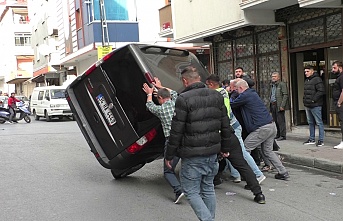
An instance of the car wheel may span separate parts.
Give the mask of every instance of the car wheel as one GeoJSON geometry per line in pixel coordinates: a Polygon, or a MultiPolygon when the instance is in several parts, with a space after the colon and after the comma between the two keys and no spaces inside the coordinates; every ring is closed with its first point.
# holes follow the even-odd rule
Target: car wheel
{"type": "Polygon", "coordinates": [[[51,120],[51,116],[49,116],[47,111],[45,111],[45,117],[47,122],[50,122],[51,120]]]}
{"type": "Polygon", "coordinates": [[[31,119],[27,114],[24,118],[25,122],[30,123],[31,121],[31,119]]]}
{"type": "Polygon", "coordinates": [[[120,179],[125,177],[137,171],[142,168],[145,164],[146,163],[143,163],[139,164],[133,167],[122,173],[118,175],[119,174],[115,174],[114,170],[111,170],[111,172],[114,178],[116,179],[120,179]]]}
{"type": "Polygon", "coordinates": [[[60,116],[58,117],[60,121],[61,120],[63,119],[63,116],[60,116]]]}
{"type": "Polygon", "coordinates": [[[34,109],[33,113],[35,120],[39,120],[40,117],[37,115],[35,110],[34,109]]]}
{"type": "Polygon", "coordinates": [[[5,120],[0,120],[0,124],[4,124],[5,122],[5,120]]]}

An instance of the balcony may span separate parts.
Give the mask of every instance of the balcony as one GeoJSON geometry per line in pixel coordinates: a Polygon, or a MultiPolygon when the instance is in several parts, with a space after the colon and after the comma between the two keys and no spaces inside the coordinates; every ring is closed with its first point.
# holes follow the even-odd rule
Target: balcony
{"type": "Polygon", "coordinates": [[[240,6],[242,10],[249,9],[266,9],[273,10],[282,8],[296,4],[298,4],[298,0],[241,0],[240,6]]]}
{"type": "Polygon", "coordinates": [[[329,1],[325,0],[298,0],[299,4],[300,7],[304,7],[319,8],[338,8],[342,7],[342,3],[343,4],[341,0],[333,0],[329,1]]]}
{"type": "Polygon", "coordinates": [[[24,55],[32,55],[34,54],[31,45],[26,45],[24,46],[15,46],[13,50],[13,52],[15,56],[24,55]]]}
{"type": "Polygon", "coordinates": [[[33,73],[31,72],[26,71],[22,70],[11,71],[9,78],[8,76],[8,81],[5,82],[8,84],[16,84],[21,83],[29,79],[33,76],[33,73]]]}
{"type": "Polygon", "coordinates": [[[160,9],[159,10],[160,29],[160,34],[159,32],[160,37],[174,38],[173,37],[173,29],[172,14],[171,5],[169,4],[160,9]]]}

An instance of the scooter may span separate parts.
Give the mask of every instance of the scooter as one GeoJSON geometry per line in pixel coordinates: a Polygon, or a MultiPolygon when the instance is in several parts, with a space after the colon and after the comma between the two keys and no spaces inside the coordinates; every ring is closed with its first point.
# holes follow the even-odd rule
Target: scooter
{"type": "MultiPolygon", "coordinates": [[[[31,122],[31,118],[28,116],[31,114],[27,107],[26,107],[22,101],[20,103],[19,101],[18,107],[17,105],[18,110],[16,110],[16,115],[19,114],[20,114],[19,118],[18,119],[15,115],[12,120],[14,121],[18,121],[24,119],[25,121],[25,122],[29,123],[31,122]]],[[[0,108],[0,124],[2,124],[9,120],[10,114],[9,109],[1,107],[0,108]]]]}

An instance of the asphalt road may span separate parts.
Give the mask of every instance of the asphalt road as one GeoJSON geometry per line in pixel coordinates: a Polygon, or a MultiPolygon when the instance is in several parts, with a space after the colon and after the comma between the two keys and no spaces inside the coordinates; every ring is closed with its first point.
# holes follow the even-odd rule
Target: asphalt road
{"type": "MultiPolygon", "coordinates": [[[[91,153],[87,144],[75,121],[61,121],[45,122],[43,119],[39,121],[32,120],[30,124],[23,122],[11,125],[7,123],[0,126],[0,220],[26,220],[49,221],[54,220],[91,221],[96,220],[105,221],[109,220],[123,221],[140,220],[144,221],[163,220],[184,220],[189,221],[197,219],[191,208],[185,199],[178,205],[173,204],[174,195],[171,188],[166,184],[162,174],[162,161],[158,160],[145,166],[137,172],[126,178],[119,180],[114,180],[109,170],[102,167],[91,153]]],[[[264,221],[268,220],[279,221],[295,221],[309,220],[314,221],[333,220],[342,220],[343,214],[342,206],[343,202],[343,184],[342,177],[296,168],[288,167],[291,177],[287,182],[273,179],[274,173],[266,173],[267,178],[262,185],[267,201],[265,205],[256,204],[250,191],[244,190],[244,182],[237,184],[227,181],[216,188],[217,200],[216,220],[251,221],[264,221]]]]}

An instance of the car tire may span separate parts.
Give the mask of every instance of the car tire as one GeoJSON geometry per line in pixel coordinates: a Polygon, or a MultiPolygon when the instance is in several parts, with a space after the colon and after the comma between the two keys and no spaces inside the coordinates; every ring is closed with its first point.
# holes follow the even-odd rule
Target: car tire
{"type": "Polygon", "coordinates": [[[27,115],[23,118],[25,121],[25,122],[30,123],[31,122],[31,118],[27,115]]]}
{"type": "Polygon", "coordinates": [[[45,111],[45,117],[47,122],[50,122],[51,120],[51,116],[49,116],[47,111],[45,111]]]}
{"type": "Polygon", "coordinates": [[[113,176],[115,179],[119,179],[124,178],[133,173],[137,171],[142,168],[145,164],[146,163],[143,163],[139,164],[135,166],[134,166],[126,171],[118,175],[119,174],[115,174],[114,170],[111,170],[111,172],[113,176]]]}
{"type": "Polygon", "coordinates": [[[4,124],[5,122],[5,120],[0,120],[0,124],[4,124]]]}
{"type": "Polygon", "coordinates": [[[35,109],[33,112],[34,118],[35,120],[39,120],[40,117],[37,115],[35,109]]]}

